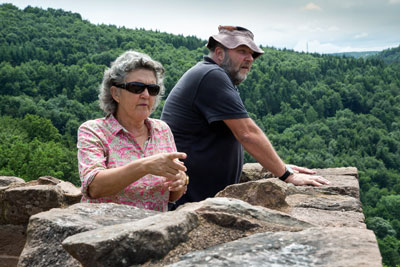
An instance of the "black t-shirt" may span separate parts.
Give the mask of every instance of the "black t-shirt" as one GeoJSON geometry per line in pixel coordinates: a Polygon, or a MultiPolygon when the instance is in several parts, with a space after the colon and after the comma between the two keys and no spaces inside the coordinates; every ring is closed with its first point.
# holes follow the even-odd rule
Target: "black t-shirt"
{"type": "Polygon", "coordinates": [[[239,95],[238,91],[224,70],[208,57],[204,57],[204,61],[200,62],[185,73],[172,90],[165,103],[161,117],[170,127],[174,136],[178,151],[187,153],[188,157],[184,160],[190,180],[187,192],[177,203],[179,205],[187,202],[200,201],[213,196],[228,185],[238,182],[241,173],[243,162],[243,148],[223,121],[227,119],[248,118],[248,114],[239,95]]]}

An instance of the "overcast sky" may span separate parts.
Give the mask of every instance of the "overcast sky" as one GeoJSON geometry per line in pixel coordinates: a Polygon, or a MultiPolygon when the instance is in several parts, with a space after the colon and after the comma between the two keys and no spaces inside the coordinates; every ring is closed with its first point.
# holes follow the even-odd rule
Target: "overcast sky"
{"type": "Polygon", "coordinates": [[[306,51],[323,53],[359,51],[379,51],[400,45],[400,0],[315,0],[311,1],[303,0],[211,0],[154,0],[150,1],[122,0],[33,0],[27,1],[23,0],[1,1],[0,3],[11,3],[22,9],[29,5],[46,9],[50,7],[80,13],[83,18],[95,24],[111,24],[134,29],[139,28],[150,30],[157,30],[174,34],[193,35],[205,40],[211,35],[217,33],[217,25],[237,25],[250,29],[255,35],[255,42],[260,45],[291,49],[298,51],[306,51]]]}

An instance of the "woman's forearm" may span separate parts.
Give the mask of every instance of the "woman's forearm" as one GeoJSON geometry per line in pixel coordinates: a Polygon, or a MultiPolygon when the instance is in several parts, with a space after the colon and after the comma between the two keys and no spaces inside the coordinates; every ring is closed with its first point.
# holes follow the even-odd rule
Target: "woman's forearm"
{"type": "Polygon", "coordinates": [[[102,170],[96,175],[90,185],[89,184],[88,192],[91,198],[98,198],[102,197],[115,195],[129,185],[144,176],[148,173],[143,163],[147,159],[145,158],[139,159],[124,166],[102,170]]]}

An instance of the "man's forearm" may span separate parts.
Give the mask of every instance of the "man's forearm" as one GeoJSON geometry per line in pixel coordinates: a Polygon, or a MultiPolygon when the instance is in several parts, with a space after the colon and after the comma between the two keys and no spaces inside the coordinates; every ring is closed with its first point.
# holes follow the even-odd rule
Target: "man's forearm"
{"type": "Polygon", "coordinates": [[[263,167],[271,172],[276,176],[279,177],[283,175],[285,171],[285,165],[273,147],[271,143],[265,134],[259,129],[260,133],[251,133],[249,137],[242,141],[241,143],[246,151],[258,161],[263,167]]]}

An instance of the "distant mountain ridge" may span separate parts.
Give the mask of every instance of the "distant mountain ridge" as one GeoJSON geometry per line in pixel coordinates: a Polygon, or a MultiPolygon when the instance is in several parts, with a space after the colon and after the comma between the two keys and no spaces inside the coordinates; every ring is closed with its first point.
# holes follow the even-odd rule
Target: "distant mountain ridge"
{"type": "Polygon", "coordinates": [[[394,63],[400,63],[400,44],[398,47],[382,50],[384,51],[370,51],[354,52],[350,52],[332,53],[328,55],[331,55],[345,57],[363,58],[368,59],[380,59],[389,64],[394,63]]]}
{"type": "Polygon", "coordinates": [[[400,63],[400,44],[398,47],[384,50],[374,56],[370,57],[370,58],[381,59],[385,62],[389,64],[394,63],[400,63]]]}
{"type": "Polygon", "coordinates": [[[371,56],[373,56],[380,53],[380,51],[362,51],[360,52],[345,52],[335,53],[331,53],[328,55],[341,56],[348,57],[361,58],[365,58],[371,56]]]}

